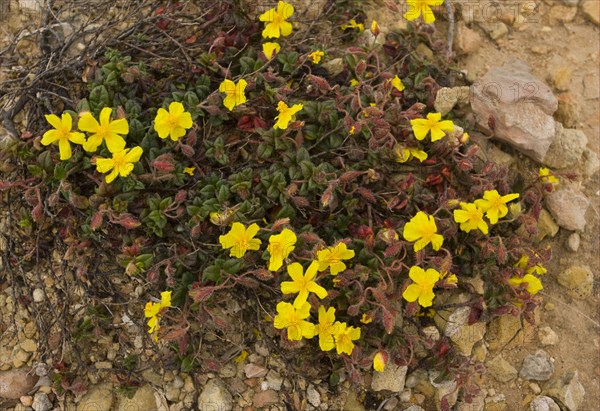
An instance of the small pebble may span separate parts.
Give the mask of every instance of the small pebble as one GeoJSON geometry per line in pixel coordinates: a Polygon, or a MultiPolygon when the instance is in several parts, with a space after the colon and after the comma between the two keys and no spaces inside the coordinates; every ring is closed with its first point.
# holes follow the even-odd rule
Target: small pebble
{"type": "Polygon", "coordinates": [[[580,235],[576,232],[571,234],[568,238],[567,243],[567,249],[573,252],[577,252],[579,248],[580,244],[580,235]]]}
{"type": "Polygon", "coordinates": [[[34,302],[39,303],[43,301],[44,299],[44,294],[42,289],[38,288],[35,288],[33,292],[33,298],[34,302]]]}

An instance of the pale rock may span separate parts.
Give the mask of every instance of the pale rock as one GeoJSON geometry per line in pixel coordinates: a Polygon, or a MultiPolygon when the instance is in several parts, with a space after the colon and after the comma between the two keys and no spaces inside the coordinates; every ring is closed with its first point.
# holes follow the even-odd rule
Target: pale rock
{"type": "Polygon", "coordinates": [[[554,220],[551,215],[548,211],[542,208],[537,223],[537,234],[535,238],[536,241],[541,241],[548,236],[553,237],[559,232],[559,227],[554,220]]]}
{"type": "Polygon", "coordinates": [[[405,382],[405,386],[409,388],[414,388],[422,381],[426,381],[428,377],[426,371],[422,369],[416,369],[416,370],[412,372],[406,377],[405,382]]]}
{"type": "Polygon", "coordinates": [[[485,403],[485,393],[481,392],[472,398],[470,403],[468,403],[463,400],[459,401],[456,405],[456,411],[484,411],[485,403]]]}
{"type": "Polygon", "coordinates": [[[493,144],[489,144],[487,148],[487,155],[489,160],[499,165],[508,167],[509,169],[515,160],[513,156],[500,149],[497,145],[493,144]]]}
{"type": "Polygon", "coordinates": [[[558,336],[554,330],[548,326],[541,326],[538,330],[538,337],[541,344],[545,346],[554,345],[558,344],[559,340],[558,336]]]}
{"type": "Polygon", "coordinates": [[[403,411],[425,411],[421,406],[414,404],[410,406],[409,407],[404,409],[403,411]]]}
{"type": "Polygon", "coordinates": [[[342,411],[365,411],[365,409],[363,405],[360,401],[358,401],[356,393],[354,391],[350,391],[343,406],[342,411]]]}
{"type": "Polygon", "coordinates": [[[410,402],[412,398],[412,390],[409,388],[405,388],[400,394],[398,398],[399,398],[400,401],[405,402],[410,402]]]}
{"type": "Polygon", "coordinates": [[[580,0],[562,0],[563,3],[567,6],[576,7],[579,3],[580,0]]]}
{"type": "Polygon", "coordinates": [[[38,392],[34,395],[32,406],[31,404],[31,408],[32,407],[34,411],[47,411],[51,410],[53,406],[46,393],[38,392]]]}
{"type": "Polygon", "coordinates": [[[374,373],[371,384],[372,391],[381,391],[385,390],[400,394],[404,388],[406,375],[408,369],[407,366],[396,366],[393,362],[389,362],[386,366],[383,372],[378,372],[374,373]]]}
{"type": "Polygon", "coordinates": [[[582,155],[587,146],[588,140],[584,132],[576,129],[564,129],[560,123],[556,123],[556,135],[542,162],[551,168],[558,169],[576,166],[581,161],[582,155]]]}
{"type": "Polygon", "coordinates": [[[596,0],[583,0],[580,5],[580,7],[585,17],[597,26],[600,26],[600,3],[596,0]]]}
{"type": "Polygon", "coordinates": [[[486,337],[491,351],[496,351],[521,345],[530,339],[533,332],[533,327],[525,320],[521,325],[521,318],[510,315],[504,315],[494,318],[488,325],[486,337]]]}
{"type": "Polygon", "coordinates": [[[33,298],[34,302],[39,303],[43,301],[44,301],[44,293],[42,289],[38,288],[37,288],[33,290],[33,298]]]}
{"type": "Polygon", "coordinates": [[[491,134],[489,118],[494,118],[494,133],[495,137],[515,147],[520,151],[538,161],[543,159],[555,136],[555,122],[551,115],[557,110],[558,103],[550,88],[543,82],[532,75],[529,66],[523,62],[518,60],[501,67],[493,68],[471,86],[471,106],[474,112],[478,124],[491,134]]]}
{"type": "Polygon", "coordinates": [[[569,230],[574,230],[583,231],[586,224],[585,214],[590,203],[586,196],[578,188],[572,187],[566,187],[553,191],[547,195],[545,201],[548,209],[559,226],[569,230]]]}
{"type": "Polygon", "coordinates": [[[462,86],[460,87],[451,87],[453,88],[444,87],[438,90],[435,100],[434,105],[435,110],[440,113],[444,116],[452,110],[456,104],[464,104],[469,102],[469,96],[470,88],[467,86],[462,86]]]}
{"type": "Polygon", "coordinates": [[[537,383],[533,382],[529,384],[529,387],[534,394],[539,394],[541,393],[541,389],[539,385],[537,383]]]}
{"type": "Polygon", "coordinates": [[[20,347],[25,351],[30,353],[34,353],[37,352],[37,345],[35,341],[31,339],[28,338],[26,339],[20,343],[20,347]]]}
{"type": "Polygon", "coordinates": [[[571,84],[572,72],[571,67],[563,66],[556,69],[551,75],[551,79],[555,88],[560,91],[565,91],[569,90],[571,84]]]}
{"type": "Polygon", "coordinates": [[[331,60],[329,60],[325,62],[321,65],[328,73],[331,77],[335,77],[341,73],[345,70],[345,66],[343,60],[343,59],[338,57],[331,60]]]}
{"type": "Polygon", "coordinates": [[[562,123],[564,127],[573,128],[571,127],[576,127],[579,121],[579,108],[578,104],[577,99],[572,93],[568,92],[567,93],[563,93],[557,96],[558,104],[557,110],[554,115],[557,120],[562,123]]]}
{"type": "Polygon", "coordinates": [[[105,383],[91,387],[85,395],[81,399],[77,405],[77,411],[87,411],[91,410],[98,411],[112,411],[113,409],[112,405],[114,398],[114,389],[110,383],[105,383]]]}
{"type": "Polygon", "coordinates": [[[269,370],[269,371],[266,376],[266,380],[268,387],[274,390],[275,391],[280,391],[283,383],[283,379],[279,373],[277,371],[273,370],[269,370]]]}
{"type": "Polygon", "coordinates": [[[457,50],[461,53],[466,54],[471,54],[477,51],[481,47],[482,41],[481,37],[478,32],[467,27],[465,23],[460,20],[457,25],[456,34],[456,39],[455,46],[457,50]]]}
{"type": "Polygon", "coordinates": [[[594,72],[585,74],[583,81],[583,95],[585,99],[597,99],[600,93],[599,89],[600,87],[598,74],[594,72]]]}
{"type": "Polygon", "coordinates": [[[310,384],[307,389],[306,394],[307,399],[309,403],[315,407],[319,407],[321,403],[321,398],[319,393],[312,384],[310,384]]]}
{"type": "Polygon", "coordinates": [[[388,411],[394,411],[398,405],[400,401],[397,397],[390,397],[392,398],[388,398],[383,407],[383,410],[388,411]]]}
{"type": "Polygon", "coordinates": [[[19,400],[20,400],[21,404],[25,406],[26,407],[30,407],[33,403],[33,397],[29,395],[25,395],[27,396],[21,396],[19,400]]]}
{"type": "Polygon", "coordinates": [[[155,394],[153,389],[148,385],[143,385],[136,390],[135,393],[131,399],[124,394],[119,394],[117,401],[118,406],[117,411],[141,410],[148,411],[158,411],[158,408],[155,394]]]}
{"type": "MultiPolygon", "coordinates": [[[[252,399],[253,405],[257,408],[261,409],[268,405],[277,404],[280,402],[279,395],[276,391],[272,390],[265,390],[267,391],[262,391],[255,394],[252,399]]],[[[208,409],[205,411],[209,411],[208,409]]]]}
{"type": "MultiPolygon", "coordinates": [[[[32,411],[32,409],[31,407],[27,407],[19,403],[17,404],[16,404],[13,410],[14,411],[32,411]]],[[[0,6],[1,8],[1,4],[0,6]]]]}
{"type": "Polygon", "coordinates": [[[428,339],[435,342],[439,340],[440,338],[440,333],[437,327],[433,325],[425,327],[422,330],[423,335],[428,339]]]}
{"type": "Polygon", "coordinates": [[[434,371],[429,373],[429,381],[435,389],[434,398],[436,405],[436,409],[439,411],[441,410],[441,403],[443,399],[447,399],[446,400],[451,409],[456,403],[458,398],[458,392],[457,385],[456,381],[452,380],[443,381],[439,383],[435,382],[439,375],[439,371],[434,371]]]}
{"type": "Polygon", "coordinates": [[[519,375],[522,378],[527,380],[546,381],[550,379],[554,371],[554,365],[548,353],[543,350],[538,350],[535,354],[531,354],[525,357],[519,375]]]}
{"type": "Polygon", "coordinates": [[[472,360],[480,362],[484,362],[487,357],[488,351],[486,345],[484,341],[480,341],[473,346],[471,358],[472,360]]]}
{"type": "Polygon", "coordinates": [[[495,379],[500,382],[507,382],[517,378],[518,372],[513,366],[500,355],[499,355],[486,362],[486,368],[489,374],[495,379]]]}
{"type": "Polygon", "coordinates": [[[450,337],[459,332],[462,327],[466,324],[470,313],[470,307],[458,307],[448,318],[446,325],[444,329],[444,335],[450,337]]]}
{"type": "Polygon", "coordinates": [[[474,344],[482,340],[486,332],[486,323],[482,322],[478,322],[471,325],[464,324],[457,333],[453,334],[450,338],[459,351],[466,356],[471,356],[472,351],[474,344]]]}
{"type": "Polygon", "coordinates": [[[494,22],[484,22],[479,24],[488,34],[492,40],[497,40],[504,36],[509,32],[508,28],[506,24],[500,21],[494,22]]]}
{"type": "Polygon", "coordinates": [[[14,369],[7,371],[0,371],[0,398],[9,399],[18,399],[31,391],[38,379],[38,377],[29,373],[28,370],[22,369],[14,369]]]}
{"type": "Polygon", "coordinates": [[[237,368],[234,364],[230,363],[226,363],[219,371],[219,375],[223,378],[231,378],[237,375],[237,368]]]}
{"type": "Polygon", "coordinates": [[[569,411],[578,411],[583,401],[585,394],[585,390],[581,383],[580,383],[578,371],[575,370],[552,380],[547,385],[544,393],[549,396],[555,398],[569,411]]]}
{"type": "Polygon", "coordinates": [[[586,148],[583,153],[582,158],[582,173],[588,178],[593,176],[597,173],[600,168],[600,161],[597,153],[590,149],[586,148]]]}
{"type": "Polygon", "coordinates": [[[180,389],[175,387],[171,384],[170,384],[166,386],[165,392],[165,396],[168,401],[173,402],[177,402],[179,398],[181,393],[180,389]]]}
{"type": "Polygon", "coordinates": [[[585,299],[591,296],[593,290],[594,276],[589,266],[583,265],[574,265],[565,270],[558,273],[557,280],[561,285],[568,289],[572,296],[579,299],[585,299]]]}
{"type": "Polygon", "coordinates": [[[155,372],[152,368],[147,368],[149,369],[144,370],[141,374],[144,380],[156,386],[162,386],[163,384],[163,377],[159,374],[155,372]]]}
{"type": "Polygon", "coordinates": [[[572,252],[577,252],[579,248],[580,244],[581,241],[580,236],[577,232],[575,232],[570,235],[569,236],[567,240],[567,249],[572,252]]]}
{"type": "Polygon", "coordinates": [[[259,378],[263,377],[268,374],[266,373],[269,371],[265,368],[261,366],[251,363],[245,364],[244,371],[247,378],[259,378]]]}
{"type": "Polygon", "coordinates": [[[554,5],[550,10],[547,15],[548,20],[550,25],[555,26],[561,23],[570,23],[575,17],[577,13],[577,7],[571,7],[563,5],[554,5]]]}
{"type": "Polygon", "coordinates": [[[220,379],[214,378],[208,381],[204,387],[198,399],[200,411],[211,411],[217,409],[220,411],[230,411],[233,407],[233,398],[226,386],[220,379]]]}
{"type": "Polygon", "coordinates": [[[560,411],[560,408],[552,398],[545,396],[537,396],[530,404],[530,411],[560,411]]]}
{"type": "Polygon", "coordinates": [[[107,361],[99,361],[94,364],[95,368],[99,370],[102,369],[112,369],[113,365],[111,362],[107,361]]]}

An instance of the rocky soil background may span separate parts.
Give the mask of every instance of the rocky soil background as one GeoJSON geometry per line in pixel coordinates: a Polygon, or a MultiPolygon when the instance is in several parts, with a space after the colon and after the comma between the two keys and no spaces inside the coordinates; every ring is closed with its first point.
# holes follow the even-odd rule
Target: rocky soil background
{"type": "MultiPolygon", "coordinates": [[[[598,178],[599,110],[599,2],[593,0],[481,1],[455,0],[454,51],[458,57],[458,67],[473,85],[469,88],[441,89],[435,108],[444,113],[455,107],[469,120],[472,137],[483,147],[481,154],[522,173],[536,173],[541,164],[554,170],[562,180],[557,190],[547,195],[538,233],[540,247],[552,247],[553,257],[544,280],[543,303],[536,315],[536,326],[509,316],[467,326],[467,311],[441,312],[435,327],[428,330],[434,336],[444,332],[464,354],[486,365],[487,373],[478,382],[482,392],[469,404],[455,397],[453,409],[464,411],[522,410],[543,411],[591,411],[600,409],[599,358],[598,274],[600,269],[598,236],[600,187],[598,178]]],[[[62,254],[56,251],[53,260],[24,275],[34,284],[28,305],[17,298],[6,267],[1,267],[3,282],[0,287],[0,409],[13,410],[243,410],[266,409],[427,411],[439,409],[439,398],[454,391],[453,382],[435,383],[435,376],[419,371],[408,374],[405,367],[390,367],[367,382],[367,390],[357,390],[344,381],[334,388],[325,381],[291,373],[277,347],[270,342],[268,323],[261,331],[265,337],[250,345],[232,331],[225,345],[238,347],[232,351],[217,351],[223,366],[210,373],[186,373],[160,361],[161,353],[148,340],[140,310],[106,304],[110,317],[102,326],[111,330],[86,345],[86,352],[70,352],[59,331],[42,337],[43,321],[40,309],[47,300],[55,301],[63,276],[59,276],[62,254]],[[69,395],[65,395],[50,368],[43,354],[48,350],[77,358],[78,375],[69,377],[69,395]],[[121,360],[126,354],[138,356],[145,365],[132,370],[121,360]],[[40,347],[39,341],[47,341],[48,347],[40,347]],[[249,354],[245,359],[239,355],[243,350],[249,354]],[[130,375],[131,380],[123,381],[122,375],[130,375]]],[[[0,8],[0,85],[16,70],[27,70],[28,60],[37,56],[35,33],[42,23],[36,20],[36,1],[1,2],[0,8]],[[19,58],[16,64],[4,54],[13,43],[19,58]]],[[[368,19],[377,19],[384,32],[406,26],[400,16],[389,12],[382,1],[368,3],[368,19]]],[[[0,251],[7,251],[13,227],[7,204],[0,206],[0,251]]],[[[74,304],[65,312],[85,318],[86,291],[83,286],[72,286],[70,297],[74,304]]],[[[440,38],[445,37],[450,24],[442,10],[436,25],[440,38]]],[[[233,303],[224,316],[234,323],[241,308],[233,303]]],[[[219,347],[218,334],[207,332],[207,347],[219,347]]],[[[144,292],[141,286],[122,285],[138,298],[144,292]]],[[[75,55],[86,39],[82,38],[69,50],[75,55]]],[[[208,349],[203,361],[209,361],[218,354],[208,349]]],[[[425,46],[418,52],[431,53],[425,46]]]]}

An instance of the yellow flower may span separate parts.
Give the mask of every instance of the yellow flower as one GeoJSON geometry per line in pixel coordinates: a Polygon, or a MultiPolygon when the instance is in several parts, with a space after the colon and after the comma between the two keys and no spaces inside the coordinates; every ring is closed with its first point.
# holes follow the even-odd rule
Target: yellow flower
{"type": "Polygon", "coordinates": [[[417,266],[412,266],[409,272],[409,276],[413,283],[409,285],[402,295],[407,301],[412,302],[417,301],[423,307],[428,307],[432,305],[432,302],[435,296],[433,291],[433,287],[440,278],[440,273],[434,269],[427,269],[426,271],[417,266]]]}
{"type": "Polygon", "coordinates": [[[280,114],[274,118],[278,121],[274,125],[274,129],[286,129],[290,121],[294,121],[296,113],[303,109],[303,104],[296,104],[289,108],[286,103],[282,101],[278,102],[277,110],[280,114]]]}
{"type": "MultiPolygon", "coordinates": [[[[161,301],[156,303],[152,302],[147,302],[144,311],[145,318],[149,318],[147,324],[149,327],[148,333],[151,334],[156,333],[160,328],[159,320],[162,312],[164,308],[171,307],[171,291],[165,291],[161,293],[161,301]]],[[[156,334],[153,337],[156,342],[158,338],[156,334]]]]}
{"type": "Polygon", "coordinates": [[[234,107],[246,103],[247,99],[244,92],[247,85],[247,83],[244,79],[240,79],[237,84],[230,80],[226,79],[221,83],[219,87],[219,91],[225,93],[226,97],[224,98],[223,103],[225,107],[232,111],[234,107]]]}
{"type": "Polygon", "coordinates": [[[387,354],[381,351],[378,351],[375,355],[373,359],[373,367],[375,371],[380,372],[384,372],[385,367],[387,362],[387,354]]]}
{"type": "Polygon", "coordinates": [[[285,37],[290,35],[292,31],[292,24],[286,21],[294,12],[294,7],[290,4],[283,1],[278,1],[277,9],[273,8],[260,15],[259,20],[267,23],[262,33],[263,38],[279,38],[280,35],[285,37]]]}
{"type": "Polygon", "coordinates": [[[321,59],[325,54],[324,52],[320,50],[317,50],[309,54],[309,56],[314,64],[319,64],[321,60],[321,59]]]}
{"type": "Polygon", "coordinates": [[[468,142],[469,138],[469,134],[466,132],[464,132],[462,136],[459,139],[459,140],[462,144],[466,144],[468,142]]]}
{"type": "Polygon", "coordinates": [[[279,234],[270,236],[269,241],[268,249],[270,256],[269,265],[268,269],[271,271],[277,271],[283,264],[283,260],[288,257],[290,253],[294,250],[297,238],[294,232],[286,228],[279,234]]]}
{"type": "Polygon", "coordinates": [[[360,322],[364,324],[368,324],[372,322],[373,320],[373,318],[369,315],[367,313],[363,313],[362,318],[361,316],[360,322]]]}
{"type": "Polygon", "coordinates": [[[418,140],[423,140],[430,131],[431,133],[431,141],[433,142],[439,140],[445,136],[445,132],[449,132],[454,129],[454,125],[452,121],[446,120],[441,121],[441,113],[427,113],[427,119],[414,119],[410,120],[413,132],[415,136],[418,140]]]}
{"type": "Polygon", "coordinates": [[[415,252],[419,251],[430,243],[435,251],[439,250],[443,243],[443,236],[437,233],[437,227],[434,218],[421,211],[419,211],[409,222],[404,225],[403,234],[404,239],[411,242],[415,242],[414,247],[415,252]]]}
{"type": "Polygon", "coordinates": [[[293,263],[287,266],[288,273],[292,279],[292,281],[285,281],[281,283],[281,290],[283,294],[290,294],[299,293],[294,301],[293,306],[297,308],[301,307],[306,302],[310,292],[315,293],[321,300],[327,296],[327,291],[322,287],[317,284],[314,280],[318,270],[319,262],[313,261],[306,271],[306,274],[303,273],[303,269],[300,263],[293,263]]]}
{"type": "Polygon", "coordinates": [[[234,359],[235,362],[239,364],[245,361],[249,354],[248,351],[244,350],[242,350],[240,354],[234,359]]]}
{"type": "Polygon", "coordinates": [[[392,86],[399,91],[402,91],[406,88],[400,78],[396,75],[391,81],[392,86]]]}
{"type": "Polygon", "coordinates": [[[547,269],[540,264],[535,265],[531,267],[527,267],[529,266],[529,258],[525,255],[523,255],[515,265],[515,267],[525,270],[526,274],[535,274],[542,275],[547,273],[547,269]]]}
{"type": "Polygon", "coordinates": [[[408,12],[404,14],[404,18],[410,21],[414,20],[422,14],[424,22],[427,24],[433,23],[435,21],[435,17],[432,10],[431,10],[430,6],[439,6],[443,4],[443,0],[407,0],[407,3],[410,8],[408,12]]]}
{"type": "Polygon", "coordinates": [[[315,327],[315,335],[319,334],[319,346],[322,351],[329,351],[335,347],[334,335],[336,330],[335,317],[335,308],[331,307],[326,310],[324,306],[319,306],[318,313],[318,317],[319,323],[315,327]]]}
{"type": "Polygon", "coordinates": [[[417,148],[411,147],[406,148],[406,147],[397,146],[394,150],[396,155],[396,162],[403,163],[408,161],[413,158],[417,158],[421,163],[428,158],[428,154],[425,152],[417,148]]]}
{"type": "Polygon", "coordinates": [[[373,20],[371,24],[370,30],[373,35],[376,36],[380,33],[380,29],[376,20],[373,20]]]}
{"type": "Polygon", "coordinates": [[[335,342],[336,348],[337,353],[341,355],[343,353],[351,355],[354,347],[354,343],[352,341],[358,340],[360,338],[361,332],[360,328],[356,328],[343,323],[336,322],[336,331],[334,335],[335,342]]]}
{"type": "Polygon", "coordinates": [[[537,294],[543,287],[540,279],[531,274],[526,274],[523,278],[513,277],[508,280],[509,284],[515,287],[519,287],[523,283],[527,284],[526,289],[531,295],[537,294]]]}
{"type": "Polygon", "coordinates": [[[358,80],[353,78],[353,79],[350,80],[350,86],[354,87],[358,85],[359,83],[359,81],[358,80]]]}
{"type": "Polygon", "coordinates": [[[68,113],[63,113],[61,118],[53,114],[45,115],[46,120],[55,128],[45,132],[40,144],[47,145],[58,141],[60,156],[60,160],[68,160],[72,155],[70,143],[80,144],[81,145],[85,144],[85,136],[83,133],[70,131],[72,130],[72,116],[68,113]]]}
{"type": "Polygon", "coordinates": [[[187,175],[193,176],[195,172],[195,167],[191,166],[193,167],[185,167],[183,170],[183,172],[189,174],[187,175]]]}
{"type": "Polygon", "coordinates": [[[483,198],[474,201],[475,205],[485,213],[491,224],[496,224],[499,218],[505,217],[508,213],[508,208],[505,204],[519,197],[519,193],[514,193],[502,196],[495,190],[488,190],[484,192],[483,198]]]}
{"type": "Polygon", "coordinates": [[[348,249],[345,243],[341,242],[333,246],[317,252],[317,260],[319,264],[318,270],[320,272],[324,271],[329,267],[331,275],[336,275],[346,269],[346,264],[341,260],[347,260],[353,258],[356,253],[352,250],[348,249]]]}
{"type": "Polygon", "coordinates": [[[219,241],[223,248],[223,249],[227,249],[231,248],[230,255],[237,258],[242,258],[248,250],[257,250],[260,248],[261,240],[253,237],[258,233],[260,227],[255,223],[251,224],[246,230],[245,226],[239,222],[234,222],[230,230],[226,235],[222,235],[219,237],[219,241]]]}
{"type": "Polygon", "coordinates": [[[156,115],[154,123],[154,129],[160,138],[166,138],[170,136],[171,140],[176,141],[186,134],[186,129],[192,128],[193,121],[190,113],[185,111],[183,104],[179,102],[171,102],[168,111],[163,108],[159,108],[156,115]]]}
{"type": "Polygon", "coordinates": [[[134,163],[139,160],[144,150],[138,146],[129,149],[124,149],[121,151],[113,153],[112,158],[106,158],[98,157],[96,160],[96,168],[98,172],[105,173],[111,170],[113,171],[105,177],[106,183],[110,183],[118,176],[125,177],[129,175],[134,168],[134,163]]]}
{"type": "Polygon", "coordinates": [[[315,335],[315,325],[305,320],[310,316],[310,304],[306,302],[296,309],[292,304],[285,302],[278,303],[276,308],[278,313],[273,320],[274,327],[277,329],[287,329],[287,336],[290,341],[300,341],[303,337],[309,339],[315,335]]]}
{"type": "Polygon", "coordinates": [[[479,229],[484,234],[488,234],[488,224],[484,221],[482,210],[478,208],[476,204],[460,202],[461,209],[453,211],[455,222],[460,223],[460,229],[468,233],[472,230],[479,229]]]}
{"type": "Polygon", "coordinates": [[[351,135],[355,134],[356,130],[354,125],[350,128],[349,133],[351,135]]]}
{"type": "Polygon", "coordinates": [[[554,184],[559,182],[558,178],[551,174],[550,170],[547,168],[543,167],[539,169],[539,175],[541,178],[542,182],[547,183],[554,184]]]}
{"type": "Polygon", "coordinates": [[[341,29],[344,30],[351,28],[355,28],[360,29],[358,30],[362,32],[365,29],[363,24],[362,23],[358,23],[354,20],[356,19],[351,19],[348,23],[341,26],[341,29]]]}
{"type": "Polygon", "coordinates": [[[82,131],[93,133],[83,145],[84,150],[90,152],[95,152],[104,140],[108,149],[112,153],[118,152],[124,149],[126,144],[125,139],[120,135],[126,135],[129,131],[128,121],[124,118],[110,121],[110,117],[113,109],[106,107],[101,110],[99,117],[100,123],[95,119],[91,113],[87,112],[82,115],[78,122],[78,128],[82,131]]]}
{"type": "Polygon", "coordinates": [[[457,274],[450,274],[445,278],[445,282],[448,284],[456,284],[458,283],[458,279],[456,275],[457,274]]]}
{"type": "Polygon", "coordinates": [[[281,48],[280,44],[276,42],[264,42],[262,48],[263,46],[263,53],[265,54],[266,58],[270,60],[273,56],[274,53],[279,53],[279,52],[281,48]]]}

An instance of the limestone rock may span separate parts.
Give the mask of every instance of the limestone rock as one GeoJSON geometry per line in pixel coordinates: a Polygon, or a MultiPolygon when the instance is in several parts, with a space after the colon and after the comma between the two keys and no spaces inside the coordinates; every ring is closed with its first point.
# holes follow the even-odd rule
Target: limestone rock
{"type": "Polygon", "coordinates": [[[543,350],[539,350],[534,354],[529,354],[524,360],[519,375],[522,379],[541,381],[545,381],[550,379],[554,371],[554,365],[548,353],[543,350]]]}
{"type": "Polygon", "coordinates": [[[578,164],[581,160],[582,155],[587,146],[588,139],[583,131],[575,129],[565,129],[557,122],[556,129],[556,135],[542,162],[551,168],[563,168],[572,167],[578,164]]]}
{"type": "Polygon", "coordinates": [[[495,379],[500,382],[507,382],[512,380],[516,378],[519,372],[507,361],[500,355],[499,355],[486,362],[486,368],[489,374],[495,379]]]}
{"type": "Polygon", "coordinates": [[[434,399],[435,401],[437,410],[440,411],[441,409],[441,403],[444,398],[447,401],[449,406],[452,408],[456,403],[458,398],[458,394],[457,383],[453,380],[449,380],[438,383],[436,381],[440,373],[436,371],[434,372],[430,372],[429,377],[430,382],[435,389],[434,399]]]}
{"type": "Polygon", "coordinates": [[[78,404],[77,407],[77,411],[87,411],[91,410],[98,411],[112,411],[113,409],[112,405],[114,398],[114,389],[110,383],[104,383],[91,387],[78,404]]]}
{"type": "Polygon", "coordinates": [[[460,21],[457,26],[455,46],[458,52],[465,54],[471,54],[475,52],[480,48],[482,41],[481,37],[478,32],[467,27],[464,22],[460,21]]]}
{"type": "Polygon", "coordinates": [[[345,68],[344,63],[342,58],[334,58],[334,59],[327,61],[321,65],[328,72],[331,77],[334,77],[343,72],[345,68]]]}
{"type": "Polygon", "coordinates": [[[535,238],[538,242],[542,240],[547,236],[553,237],[559,232],[559,227],[553,219],[549,212],[544,209],[542,209],[540,213],[539,218],[537,222],[537,234],[535,238]]]}
{"type": "Polygon", "coordinates": [[[220,379],[214,378],[207,382],[199,397],[199,411],[211,411],[215,409],[226,411],[232,410],[233,406],[233,399],[224,383],[220,379]]]}
{"type": "Polygon", "coordinates": [[[563,5],[554,5],[550,10],[547,15],[550,25],[553,26],[557,25],[561,23],[568,23],[572,21],[575,17],[577,12],[577,8],[563,5]]]}
{"type": "Polygon", "coordinates": [[[597,26],[600,25],[600,3],[596,0],[584,0],[580,5],[582,11],[585,17],[597,26]]]}
{"type": "Polygon", "coordinates": [[[571,128],[577,126],[579,119],[579,108],[576,97],[572,93],[568,92],[567,93],[563,93],[557,96],[558,104],[557,110],[555,113],[555,118],[565,126],[571,128]]]}
{"type": "Polygon", "coordinates": [[[590,149],[586,148],[583,153],[582,160],[582,173],[588,178],[593,176],[597,173],[600,168],[600,161],[597,153],[590,149]]]}
{"type": "Polygon", "coordinates": [[[148,411],[156,411],[158,410],[156,398],[154,394],[154,390],[148,385],[145,385],[137,389],[135,393],[131,399],[126,396],[128,395],[118,395],[118,411],[127,411],[137,409],[148,411]]]}
{"type": "Polygon", "coordinates": [[[0,398],[9,399],[18,399],[22,396],[26,395],[29,391],[31,391],[38,379],[35,375],[31,375],[28,370],[22,369],[14,369],[7,371],[0,371],[0,398]]]}
{"type": "Polygon", "coordinates": [[[517,60],[502,67],[493,68],[471,86],[471,105],[479,125],[491,133],[493,128],[495,137],[510,144],[520,151],[538,161],[542,160],[546,154],[555,136],[555,122],[551,115],[557,110],[558,102],[551,89],[542,81],[531,74],[529,66],[525,63],[517,60]]]}
{"type": "Polygon", "coordinates": [[[457,333],[453,334],[450,338],[460,352],[466,356],[470,356],[474,345],[476,343],[483,339],[486,331],[486,323],[482,322],[478,322],[471,325],[464,324],[457,333]]]}
{"type": "Polygon", "coordinates": [[[321,403],[321,398],[319,392],[315,389],[314,385],[310,384],[307,389],[306,393],[306,397],[309,403],[315,407],[319,407],[321,403]]]}
{"type": "Polygon", "coordinates": [[[41,392],[37,392],[34,397],[33,400],[31,407],[32,407],[34,411],[47,411],[51,410],[53,406],[46,393],[41,392]]]}
{"type": "Polygon", "coordinates": [[[586,223],[585,214],[590,203],[586,196],[578,189],[574,187],[568,187],[556,190],[546,196],[546,205],[558,225],[566,229],[575,231],[576,230],[580,231],[584,230],[586,223]]]}
{"type": "Polygon", "coordinates": [[[356,393],[354,391],[350,391],[352,392],[349,392],[346,400],[343,406],[342,411],[365,411],[365,409],[363,405],[358,401],[356,393]]]}
{"type": "Polygon", "coordinates": [[[585,393],[585,390],[579,380],[578,370],[565,374],[549,382],[545,391],[545,394],[557,399],[568,411],[578,411],[583,401],[585,393]]]}
{"type": "Polygon", "coordinates": [[[537,396],[530,404],[530,411],[560,411],[560,408],[552,398],[545,396],[537,396]]]}
{"type": "Polygon", "coordinates": [[[469,94],[470,90],[468,86],[463,86],[461,87],[454,87],[452,88],[444,87],[438,90],[434,104],[435,110],[440,113],[444,116],[450,112],[454,107],[458,103],[468,103],[469,99],[469,94]]]}
{"type": "Polygon", "coordinates": [[[533,331],[533,327],[525,320],[521,326],[521,318],[510,315],[505,315],[495,318],[489,322],[486,337],[491,351],[495,351],[522,345],[527,341],[531,340],[533,331]]]}
{"type": "Polygon", "coordinates": [[[247,378],[260,378],[266,376],[268,371],[264,367],[251,363],[245,364],[244,371],[247,378]]]}
{"type": "Polygon", "coordinates": [[[541,344],[545,346],[558,344],[559,340],[558,336],[554,330],[548,326],[543,326],[538,328],[538,337],[541,344]]]}
{"type": "MultiPolygon", "coordinates": [[[[270,390],[265,391],[259,392],[255,394],[252,400],[254,406],[259,409],[263,409],[265,406],[280,403],[279,395],[276,391],[270,390]]],[[[215,408],[207,408],[206,411],[211,411],[215,408]]],[[[227,408],[227,410],[231,410],[231,408],[227,408]]],[[[219,407],[219,411],[221,410],[219,407]]]]}
{"type": "Polygon", "coordinates": [[[407,366],[398,366],[389,361],[383,372],[375,372],[372,379],[371,386],[373,391],[381,391],[385,390],[400,394],[404,388],[407,370],[407,366]]]}
{"type": "Polygon", "coordinates": [[[576,298],[581,299],[587,298],[591,295],[593,288],[594,276],[589,266],[581,265],[583,266],[572,266],[558,274],[557,279],[560,284],[569,290],[571,295],[576,298]]]}
{"type": "Polygon", "coordinates": [[[568,237],[567,242],[567,248],[568,250],[573,252],[577,252],[579,248],[581,240],[580,236],[578,233],[574,232],[568,237]]]}

